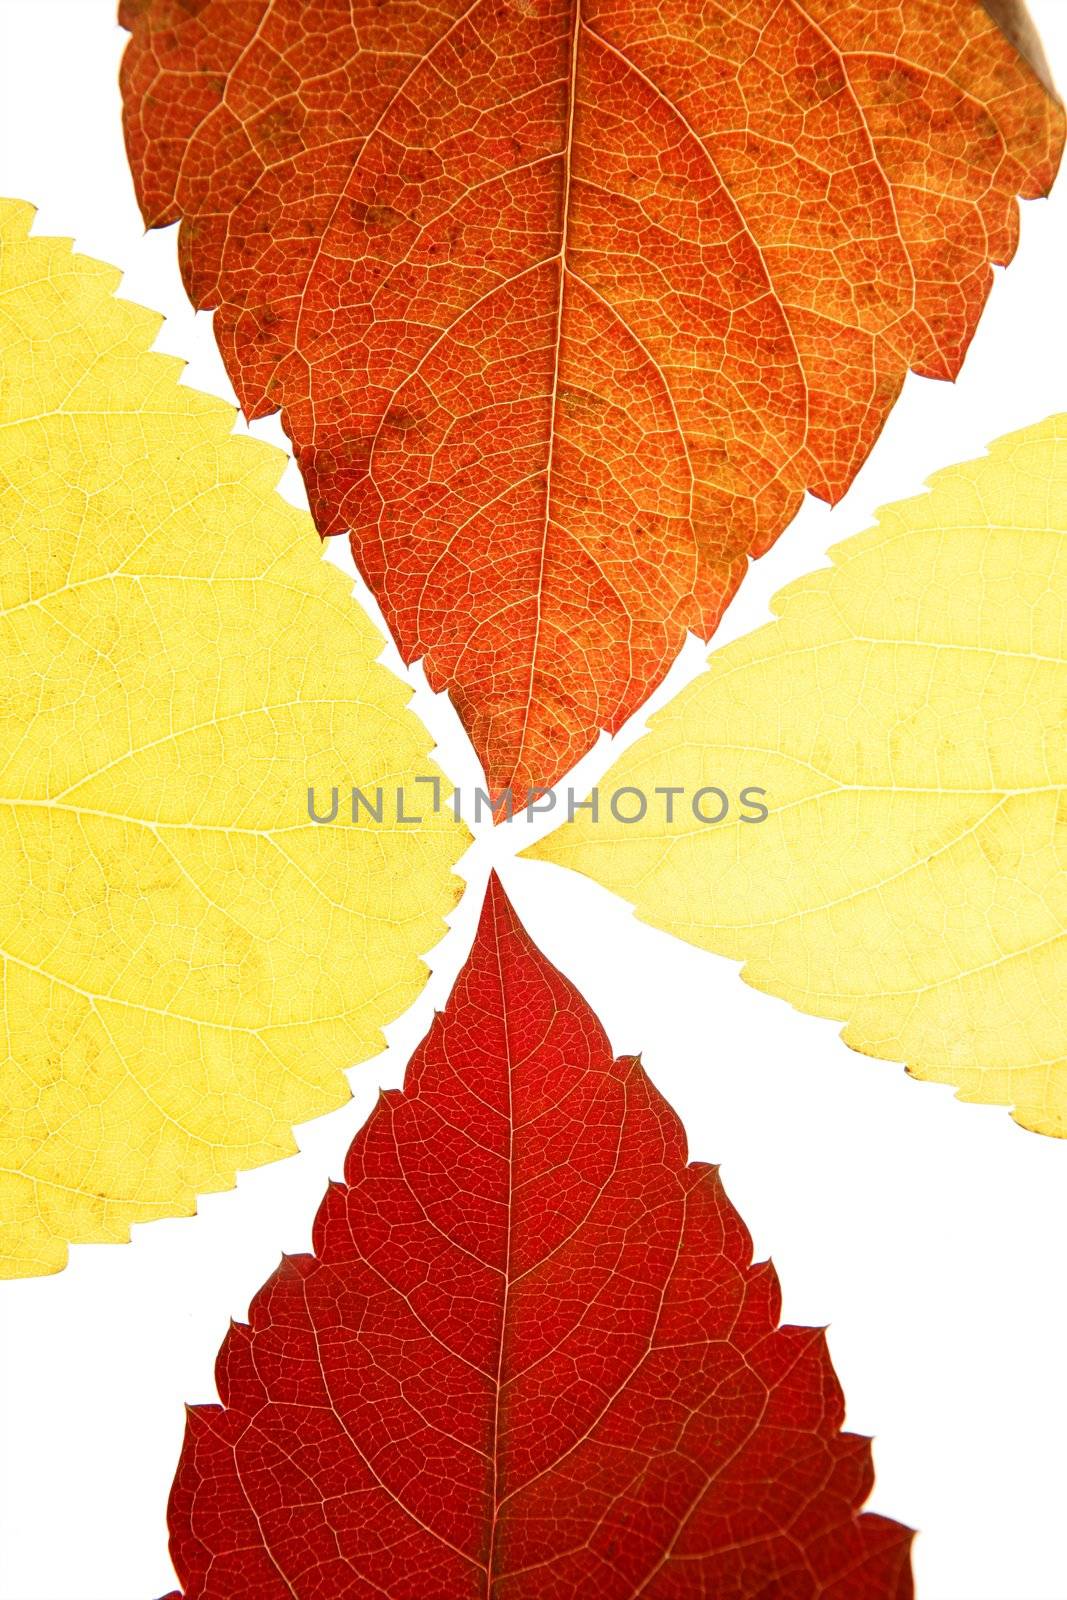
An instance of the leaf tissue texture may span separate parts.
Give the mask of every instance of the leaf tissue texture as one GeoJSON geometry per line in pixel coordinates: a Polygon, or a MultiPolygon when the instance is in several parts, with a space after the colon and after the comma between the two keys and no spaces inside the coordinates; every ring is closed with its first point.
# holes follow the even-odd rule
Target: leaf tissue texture
{"type": "Polygon", "coordinates": [[[409,692],[375,660],[382,638],[351,599],[349,581],[323,562],[308,519],[275,493],[285,456],[260,442],[232,437],[233,407],[179,384],[181,361],[148,352],[162,318],[115,297],[117,270],[71,253],[70,240],[28,237],[32,207],[7,200],[0,203],[0,927],[6,1060],[0,1078],[0,1273],[23,1276],[62,1268],[70,1241],[124,1241],[131,1223],[193,1212],[197,1193],[231,1186],[236,1172],[294,1151],[291,1126],[348,1100],[343,1069],[383,1047],[378,1028],[414,1000],[427,974],[419,955],[439,939],[460,885],[450,868],[467,841],[447,812],[422,829],[309,822],[307,784],[391,780],[432,772],[428,734],[404,705],[409,692]]]}
{"type": "Polygon", "coordinates": [[[613,1059],[605,1033],[578,993],[539,953],[492,879],[470,959],[408,1070],[405,1092],[385,1094],[348,1154],[344,1184],[332,1185],[315,1222],[312,1254],[286,1260],[252,1302],[249,1325],[231,1326],[216,1367],[221,1404],[192,1407],[170,1505],[171,1549],[187,1600],[528,1600],[850,1599],[911,1596],[908,1529],[859,1509],[873,1482],[868,1440],[839,1433],[844,1408],[821,1330],[778,1326],[781,1296],[770,1264],[751,1265],[751,1240],[710,1166],[687,1164],[682,1126],[633,1058],[613,1059]]]}
{"type": "Polygon", "coordinates": [[[407,661],[423,658],[430,685],[450,692],[493,785],[549,785],[647,698],[692,630],[709,637],[745,570],[790,520],[806,488],[830,500],[843,494],[882,426],[908,369],[945,378],[957,373],[997,263],[1009,261],[1017,240],[1017,196],[1046,192],[1064,139],[1062,109],[977,0],[574,0],[124,0],[119,16],[133,34],[122,68],[127,143],[143,215],[151,226],[181,221],[181,267],[194,304],[213,308],[220,349],[247,415],[281,410],[323,535],[351,531],[354,552],[407,661]]]}
{"type": "MultiPolygon", "coordinates": [[[[915,1076],[955,1085],[961,1099],[1011,1105],[1024,1127],[1067,1137],[1067,417],[1059,416],[997,441],[987,457],[938,473],[928,494],[882,511],[877,527],[834,548],[831,566],[788,586],[773,603],[781,619],[711,655],[710,670],[650,721],[650,728],[603,781],[602,789],[717,786],[735,798],[745,784],[765,787],[768,819],[752,825],[736,806],[720,823],[699,824],[686,800],[677,801],[673,824],[651,807],[643,822],[620,826],[603,807],[597,826],[578,820],[527,853],[584,871],[631,902],[642,919],[745,963],[745,979],[809,1012],[846,1021],[845,1041],[861,1052],[905,1061],[915,1076]]],[[[700,809],[713,818],[722,802],[708,796],[700,809]]]]}

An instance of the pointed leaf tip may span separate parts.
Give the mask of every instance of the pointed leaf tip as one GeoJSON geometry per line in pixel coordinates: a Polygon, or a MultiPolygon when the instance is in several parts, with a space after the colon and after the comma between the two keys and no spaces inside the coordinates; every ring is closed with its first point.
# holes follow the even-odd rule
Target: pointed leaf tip
{"type": "Polygon", "coordinates": [[[937,472],[928,493],[881,511],[878,526],[831,549],[832,565],[790,585],[774,602],[778,620],[712,654],[707,672],[676,697],[602,781],[602,789],[679,784],[690,797],[706,782],[729,795],[730,813],[717,824],[698,826],[686,805],[671,823],[654,810],[637,825],[581,817],[523,853],[581,871],[627,900],[643,920],[744,964],[744,980],[809,1012],[843,1021],[845,1043],[863,1054],[906,1062],[911,1076],[954,1085],[962,1100],[1009,1105],[1022,1127],[1067,1138],[1067,874],[1067,756],[1062,713],[1067,700],[1067,417],[1060,416],[996,440],[985,457],[937,472]],[[769,816],[752,826],[738,800],[753,783],[764,787],[769,816]]]}
{"type": "MultiPolygon", "coordinates": [[[[345,534],[407,662],[423,661],[431,688],[450,692],[495,791],[553,785],[606,731],[615,732],[663,679],[689,631],[709,637],[753,557],[767,550],[809,491],[838,500],[870,450],[909,371],[949,379],[958,371],[992,282],[991,263],[1010,261],[1019,231],[1016,197],[1047,193],[1063,148],[1063,109],[1047,90],[1030,36],[1013,30],[1024,57],[974,0],[693,6],[690,0],[538,0],[537,4],[392,5],[386,30],[376,0],[276,0],[265,10],[221,0],[138,0],[121,11],[132,36],[122,66],[126,140],[141,209],[150,224],[182,222],[178,251],[193,303],[215,308],[214,331],[247,416],[281,410],[321,533],[345,534]]],[[[1004,22],[1007,0],[985,0],[1004,22]]]]}
{"type": "Polygon", "coordinates": [[[379,1027],[415,999],[427,976],[421,954],[440,938],[457,895],[451,870],[467,840],[446,809],[417,829],[311,824],[303,808],[309,779],[433,773],[429,736],[404,705],[407,692],[376,660],[382,640],[313,543],[310,520],[274,492],[283,452],[232,434],[234,408],[179,383],[179,362],[150,351],[157,317],[113,295],[118,273],[30,230],[32,207],[0,201],[4,384],[0,400],[0,480],[5,532],[0,551],[0,692],[2,1020],[11,1055],[0,1084],[0,1275],[31,1275],[63,1268],[69,1242],[126,1241],[131,1223],[195,1212],[197,1194],[231,1187],[237,1172],[296,1151],[291,1127],[351,1098],[344,1070],[380,1048],[379,1027]],[[326,636],[346,659],[344,684],[320,648],[326,636]]]}
{"type": "Polygon", "coordinates": [[[498,881],[490,881],[472,951],[447,1004],[410,1063],[404,1092],[374,1112],[349,1150],[345,1186],[329,1188],[299,1280],[275,1276],[254,1299],[246,1339],[227,1338],[219,1362],[224,1411],[190,1421],[170,1503],[171,1551],[189,1600],[351,1600],[382,1593],[394,1600],[576,1600],[728,1594],[746,1600],[787,1593],[793,1600],[910,1600],[909,1530],[859,1509],[872,1484],[869,1443],[839,1431],[844,1406],[820,1331],[778,1326],[779,1293],[772,1269],[751,1263],[750,1237],[713,1174],[685,1164],[679,1121],[632,1060],[614,1060],[603,1029],[581,997],[533,945],[498,881]]]}

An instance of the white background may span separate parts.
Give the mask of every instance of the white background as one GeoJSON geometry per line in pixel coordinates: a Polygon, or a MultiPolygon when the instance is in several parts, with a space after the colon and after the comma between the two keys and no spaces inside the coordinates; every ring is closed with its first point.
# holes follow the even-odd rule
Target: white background
{"type": "MultiPolygon", "coordinates": [[[[351,1106],[298,1130],[301,1155],[240,1178],[235,1191],[202,1199],[196,1218],[134,1227],[132,1246],[76,1246],[62,1275],[0,1285],[1,1600],[148,1600],[173,1586],[164,1511],[183,1433],[183,1402],[214,1400],[213,1362],[230,1317],[244,1317],[250,1297],[285,1252],[308,1249],[314,1211],[380,1085],[400,1085],[405,1061],[445,998],[469,947],[487,869],[494,862],[534,938],[596,1008],[618,1052],[636,1052],[685,1120],[693,1156],[717,1161],[761,1255],[774,1253],[789,1321],[826,1325],[852,1429],[873,1435],[877,1483],[870,1506],[920,1529],[914,1559],[920,1600],[1064,1600],[1067,1426],[1067,1145],[1020,1131],[1002,1109],[958,1105],[949,1089],[909,1082],[901,1068],[850,1053],[832,1023],[806,1017],[740,983],[733,965],[640,925],[607,893],[560,869],[510,858],[533,835],[520,824],[482,832],[462,867],[472,886],[430,960],[433,976],[418,1004],[388,1030],[389,1053],[353,1069],[351,1106]]],[[[79,249],[124,268],[123,294],[167,313],[157,347],[188,358],[187,382],[233,398],[205,316],[191,313],[177,274],[173,229],[145,237],[124,158],[116,77],[123,41],[111,0],[0,0],[0,192],[37,203],[37,232],[73,236],[79,249]]],[[[768,620],[771,594],[822,562],[827,546],[866,527],[877,505],[917,493],[931,470],[980,453],[991,438],[1067,407],[1063,291],[1067,246],[1067,178],[1052,200],[1024,205],[1019,255],[997,282],[962,377],[954,387],[912,377],[869,463],[836,511],[811,500],[774,550],[753,569],[717,636],[722,643],[768,620]]],[[[456,718],[415,671],[416,705],[440,742],[439,759],[454,781],[473,786],[480,776],[456,718]]],[[[1067,85],[1067,0],[1035,0],[1031,7],[1059,81],[1067,85]]],[[[615,742],[604,739],[571,780],[583,791],[643,726],[640,715],[615,742]]],[[[706,652],[692,639],[656,705],[699,671],[706,652]]],[[[274,418],[252,430],[282,444],[274,418]]],[[[292,465],[283,487],[303,501],[292,465]]],[[[335,540],[330,557],[347,565],[347,547],[335,540]]]]}

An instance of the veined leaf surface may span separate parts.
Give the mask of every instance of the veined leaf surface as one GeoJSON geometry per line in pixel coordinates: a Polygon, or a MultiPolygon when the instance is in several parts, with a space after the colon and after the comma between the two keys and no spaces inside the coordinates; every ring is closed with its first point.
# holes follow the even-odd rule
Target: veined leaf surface
{"type": "Polygon", "coordinates": [[[407,661],[423,658],[430,684],[450,691],[494,787],[550,784],[644,701],[692,631],[709,636],[747,566],[787,524],[806,488],[831,500],[843,493],[874,441],[909,369],[941,378],[956,374],[991,281],[990,263],[1009,261],[1017,239],[1017,200],[1049,188],[1063,140],[1062,108],[998,25],[1021,8],[972,0],[685,0],[241,0],[123,0],[120,17],[133,34],[123,68],[127,142],[141,207],[150,226],[181,220],[180,263],[194,303],[213,308],[222,354],[248,416],[282,410],[322,534],[351,533],[354,552],[407,661]]]}
{"type": "Polygon", "coordinates": [[[492,880],[472,952],[447,1005],[409,1065],[404,1093],[386,1093],[348,1153],[344,1184],[332,1185],[314,1225],[313,1254],[285,1260],[223,1343],[216,1373],[222,1404],[192,1407],[170,1505],[171,1548],[186,1600],[629,1600],[732,1596],[734,1600],[905,1600],[911,1593],[907,1529],[880,1516],[858,1514],[872,1481],[868,1441],[839,1432],[844,1408],[821,1330],[778,1326],[780,1295],[772,1267],[751,1262],[750,1238],[710,1166],[687,1164],[682,1126],[633,1058],[614,1059],[604,1031],[581,997],[541,955],[492,880]]]}
{"type": "Polygon", "coordinates": [[[427,974],[419,956],[439,938],[460,886],[450,870],[466,841],[446,810],[418,828],[309,822],[307,784],[404,784],[431,773],[429,734],[405,707],[409,691],[374,660],[383,643],[340,573],[323,563],[308,518],[274,492],[285,457],[261,442],[232,438],[233,406],[179,384],[181,361],[148,352],[162,319],[114,296],[118,271],[71,253],[69,240],[27,237],[33,209],[8,200],[0,204],[0,896],[5,1061],[0,1079],[0,1274],[24,1275],[61,1269],[69,1241],[124,1241],[132,1222],[193,1212],[196,1193],[231,1186],[236,1172],[294,1151],[291,1127],[350,1098],[343,1069],[383,1047],[379,1028],[415,999],[427,974]]]}
{"type": "MultiPolygon", "coordinates": [[[[809,1012],[845,1021],[844,1040],[861,1052],[904,1061],[915,1076],[956,1085],[961,1099],[1007,1104],[1026,1128],[1067,1137],[1067,421],[1056,417],[995,442],[987,457],[937,473],[928,494],[881,511],[879,526],[832,549],[833,566],[793,583],[774,599],[780,620],[712,654],[709,670],[672,702],[601,783],[605,794],[633,785],[652,800],[643,821],[619,824],[605,804],[595,825],[584,814],[527,853],[586,873],[630,901],[644,920],[745,963],[745,979],[809,1012]],[[691,803],[702,786],[717,786],[735,803],[721,822],[700,823],[691,803]],[[736,800],[749,784],[766,789],[767,820],[753,824],[736,800]],[[669,823],[655,788],[668,783],[685,791],[669,823]]],[[[705,797],[699,810],[713,818],[722,801],[705,797]]]]}

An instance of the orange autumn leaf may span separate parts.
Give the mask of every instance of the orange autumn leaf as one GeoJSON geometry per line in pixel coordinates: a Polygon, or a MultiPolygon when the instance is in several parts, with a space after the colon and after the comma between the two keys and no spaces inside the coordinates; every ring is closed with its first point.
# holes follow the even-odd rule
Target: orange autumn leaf
{"type": "Polygon", "coordinates": [[[745,570],[790,520],[806,488],[831,501],[844,492],[875,439],[909,369],[940,378],[957,373],[991,281],[991,262],[1008,262],[1017,243],[1017,200],[1047,191],[1063,144],[1063,112],[1008,0],[750,0],[739,10],[721,0],[292,0],[123,0],[120,16],[133,35],[122,67],[127,140],[141,207],[150,226],[181,221],[180,262],[193,301],[211,308],[227,367],[248,416],[282,410],[323,535],[351,531],[354,552],[407,661],[423,658],[430,685],[450,691],[493,785],[549,784],[638,707],[664,675],[689,629],[709,636],[745,570]]]}

